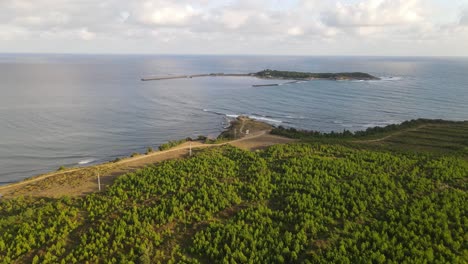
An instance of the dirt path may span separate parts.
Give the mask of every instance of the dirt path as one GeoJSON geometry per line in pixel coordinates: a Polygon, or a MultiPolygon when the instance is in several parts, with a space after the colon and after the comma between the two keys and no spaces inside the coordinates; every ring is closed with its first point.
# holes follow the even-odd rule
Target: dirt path
{"type": "Polygon", "coordinates": [[[111,162],[89,167],[71,169],[63,171],[50,173],[42,175],[20,182],[4,186],[0,186],[0,194],[4,197],[12,197],[24,195],[47,197],[78,196],[98,191],[97,179],[97,175],[100,174],[101,186],[104,189],[112,184],[117,177],[123,174],[134,171],[140,168],[166,160],[187,157],[190,148],[197,149],[220,146],[229,144],[243,149],[254,150],[264,148],[271,145],[291,142],[293,140],[277,136],[271,135],[265,130],[246,135],[242,138],[219,144],[207,144],[199,142],[187,142],[181,145],[168,150],[155,152],[145,155],[140,155],[132,158],[128,158],[114,163],[111,162]]]}
{"type": "Polygon", "coordinates": [[[245,134],[241,131],[243,131],[245,124],[245,120],[243,119],[241,119],[241,126],[239,130],[240,134],[245,134]]]}
{"type": "Polygon", "coordinates": [[[368,143],[379,142],[384,141],[392,137],[411,131],[415,131],[419,129],[423,128],[427,126],[425,123],[424,125],[420,125],[414,128],[398,131],[396,132],[381,138],[376,139],[362,140],[357,140],[351,142],[358,143],[368,143]]]}

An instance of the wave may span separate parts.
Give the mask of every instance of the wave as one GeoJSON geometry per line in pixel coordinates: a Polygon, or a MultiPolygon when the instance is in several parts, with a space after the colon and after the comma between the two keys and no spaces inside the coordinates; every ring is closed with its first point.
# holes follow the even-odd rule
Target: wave
{"type": "Polygon", "coordinates": [[[270,123],[276,124],[283,123],[283,121],[275,119],[270,116],[267,116],[255,114],[248,115],[242,114],[227,114],[223,113],[208,109],[202,109],[204,112],[213,113],[213,114],[225,116],[225,117],[230,119],[234,119],[242,115],[246,116],[252,119],[265,122],[270,123]]]}
{"type": "Polygon", "coordinates": [[[255,120],[263,121],[269,123],[274,123],[278,124],[279,123],[283,123],[283,121],[274,119],[273,118],[269,118],[260,116],[256,116],[253,115],[249,116],[248,117],[255,120]]]}
{"type": "Polygon", "coordinates": [[[398,81],[403,79],[403,77],[397,76],[383,76],[378,78],[380,78],[379,82],[380,81],[398,81]]]}
{"type": "Polygon", "coordinates": [[[79,165],[83,165],[91,163],[97,160],[95,159],[84,159],[86,160],[82,160],[77,163],[79,165]]]}
{"type": "Polygon", "coordinates": [[[224,116],[225,114],[220,112],[214,111],[216,110],[206,109],[202,109],[203,112],[211,113],[213,114],[220,115],[224,116]]]}
{"type": "Polygon", "coordinates": [[[382,127],[393,124],[397,124],[401,123],[400,121],[396,120],[389,120],[387,121],[383,121],[371,123],[365,124],[363,126],[364,128],[381,127],[382,127]]]}
{"type": "Polygon", "coordinates": [[[307,118],[304,116],[297,116],[287,115],[282,118],[291,119],[297,119],[302,120],[307,118]]]}

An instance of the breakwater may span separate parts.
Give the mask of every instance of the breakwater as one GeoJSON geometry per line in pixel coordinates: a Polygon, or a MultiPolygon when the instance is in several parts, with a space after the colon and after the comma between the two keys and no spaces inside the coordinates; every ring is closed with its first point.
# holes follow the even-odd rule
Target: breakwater
{"type": "Polygon", "coordinates": [[[247,77],[251,76],[255,77],[255,73],[243,74],[235,74],[215,73],[211,73],[207,74],[203,74],[185,75],[165,76],[159,77],[152,77],[142,78],[141,81],[155,81],[160,80],[179,79],[191,78],[204,77],[247,77]]]}

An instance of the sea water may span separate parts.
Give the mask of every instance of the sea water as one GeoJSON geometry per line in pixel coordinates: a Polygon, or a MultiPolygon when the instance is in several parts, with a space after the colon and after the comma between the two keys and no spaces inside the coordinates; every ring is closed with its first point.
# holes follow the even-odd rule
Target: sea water
{"type": "Polygon", "coordinates": [[[454,120],[468,120],[468,58],[356,57],[240,56],[166,56],[144,55],[93,55],[3,54],[0,58],[0,183],[17,181],[64,166],[83,166],[107,161],[136,152],[144,152],[148,146],[155,148],[166,141],[201,135],[217,136],[228,123],[229,118],[244,115],[276,125],[323,131],[361,130],[375,126],[382,126],[417,118],[438,118],[454,120]],[[263,80],[249,77],[210,77],[141,82],[141,77],[212,73],[249,73],[264,69],[321,72],[361,71],[380,77],[380,81],[332,81],[320,80],[288,84],[284,81],[263,80]],[[273,82],[283,85],[275,86],[251,87],[256,84],[268,84],[273,82]]]}

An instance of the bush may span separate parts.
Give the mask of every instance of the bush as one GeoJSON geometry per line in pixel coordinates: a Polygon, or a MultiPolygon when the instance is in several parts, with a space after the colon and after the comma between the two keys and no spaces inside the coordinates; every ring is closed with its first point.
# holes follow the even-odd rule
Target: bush
{"type": "Polygon", "coordinates": [[[168,142],[159,146],[159,150],[162,151],[170,149],[186,142],[189,141],[188,139],[192,140],[189,138],[186,138],[186,139],[171,141],[168,142]]]}
{"type": "Polygon", "coordinates": [[[148,147],[146,153],[147,155],[153,152],[154,151],[152,147],[148,147]]]}
{"type": "Polygon", "coordinates": [[[202,135],[199,135],[197,138],[197,140],[202,141],[206,141],[207,137],[202,135]]]}

